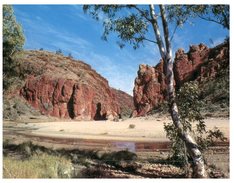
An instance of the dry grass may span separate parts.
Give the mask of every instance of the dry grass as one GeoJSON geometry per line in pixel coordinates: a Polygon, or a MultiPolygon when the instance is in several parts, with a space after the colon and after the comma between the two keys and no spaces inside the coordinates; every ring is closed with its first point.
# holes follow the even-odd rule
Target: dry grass
{"type": "Polygon", "coordinates": [[[43,153],[39,155],[34,155],[28,159],[26,160],[18,160],[11,157],[4,157],[3,160],[3,178],[70,178],[72,173],[72,166],[71,161],[63,157],[55,156],[43,153]]]}

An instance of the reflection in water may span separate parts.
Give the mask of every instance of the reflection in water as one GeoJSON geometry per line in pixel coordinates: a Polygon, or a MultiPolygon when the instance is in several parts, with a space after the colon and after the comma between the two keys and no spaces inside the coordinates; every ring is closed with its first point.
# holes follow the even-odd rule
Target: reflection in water
{"type": "Polygon", "coordinates": [[[114,142],[113,145],[118,149],[123,150],[127,150],[131,152],[136,152],[135,142],[114,142]]]}

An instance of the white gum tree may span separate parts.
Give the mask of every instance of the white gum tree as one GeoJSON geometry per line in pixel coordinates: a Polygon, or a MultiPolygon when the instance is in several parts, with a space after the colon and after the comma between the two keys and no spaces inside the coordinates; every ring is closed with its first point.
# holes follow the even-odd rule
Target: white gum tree
{"type": "Polygon", "coordinates": [[[104,31],[102,37],[105,41],[111,32],[116,33],[120,41],[117,42],[122,49],[127,42],[132,45],[135,50],[146,41],[153,43],[158,47],[164,66],[164,74],[166,75],[168,102],[169,111],[173,122],[178,132],[179,136],[185,144],[187,151],[193,162],[193,178],[206,178],[207,175],[202,154],[198,147],[198,146],[194,139],[188,132],[183,130],[183,126],[181,122],[175,97],[173,65],[172,54],[172,38],[174,34],[177,27],[184,23],[189,17],[199,17],[203,19],[221,24],[225,28],[229,29],[229,6],[221,5],[216,5],[212,6],[208,5],[177,5],[175,6],[171,5],[166,7],[163,5],[154,6],[153,4],[149,5],[84,5],[83,8],[84,12],[90,14],[94,19],[99,20],[101,15],[103,23],[104,31]],[[176,24],[174,31],[169,30],[169,24],[172,20],[176,24]],[[153,30],[154,38],[147,37],[149,32],[153,30]],[[161,34],[160,30],[164,30],[161,34]],[[106,19],[103,20],[104,15],[106,19]],[[170,33],[173,34],[171,37],[170,33]]]}

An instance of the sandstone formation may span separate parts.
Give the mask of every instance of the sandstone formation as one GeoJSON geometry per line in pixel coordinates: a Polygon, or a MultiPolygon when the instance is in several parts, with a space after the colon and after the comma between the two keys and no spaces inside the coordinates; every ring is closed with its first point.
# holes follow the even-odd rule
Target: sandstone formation
{"type": "Polygon", "coordinates": [[[119,117],[120,113],[120,106],[112,90],[109,86],[107,80],[100,75],[88,65],[80,61],[76,61],[66,57],[43,51],[25,51],[24,56],[20,61],[21,71],[26,77],[25,84],[19,91],[20,95],[35,108],[40,110],[42,114],[49,115],[61,118],[68,118],[78,120],[92,120],[90,119],[101,120],[108,119],[112,120],[119,117]]]}
{"type": "Polygon", "coordinates": [[[174,71],[176,86],[178,87],[182,86],[182,84],[188,81],[195,80],[199,75],[199,73],[201,65],[208,61],[208,58],[210,50],[208,47],[203,44],[199,44],[201,45],[194,45],[190,46],[189,52],[185,54],[183,49],[179,49],[175,54],[174,71]]]}
{"type": "Polygon", "coordinates": [[[166,94],[166,83],[165,76],[163,73],[163,62],[161,61],[156,67],[152,67],[147,65],[140,65],[139,67],[138,76],[135,80],[135,86],[133,91],[134,97],[133,95],[134,101],[135,109],[132,115],[133,117],[136,116],[140,116],[144,115],[148,112],[153,109],[153,107],[165,100],[166,94]]]}
{"type": "MultiPolygon", "coordinates": [[[[223,43],[211,49],[206,46],[207,45],[202,44],[190,46],[189,52],[185,53],[184,49],[180,49],[175,53],[174,67],[174,71],[175,85],[177,89],[183,85],[183,83],[196,80],[200,83],[210,80],[214,79],[221,71],[223,69],[229,70],[229,43],[223,43]]],[[[134,94],[134,101],[135,109],[132,115],[133,117],[146,115],[151,110],[158,107],[166,98],[166,79],[163,73],[163,62],[161,61],[154,67],[146,65],[140,65],[137,78],[135,79],[134,94]]]]}

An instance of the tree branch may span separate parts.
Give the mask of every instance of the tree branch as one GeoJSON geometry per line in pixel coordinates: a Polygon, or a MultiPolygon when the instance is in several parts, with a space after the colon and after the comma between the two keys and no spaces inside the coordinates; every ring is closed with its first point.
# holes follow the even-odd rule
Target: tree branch
{"type": "MultiPolygon", "coordinates": [[[[163,26],[164,36],[166,47],[167,56],[172,57],[171,43],[169,38],[169,34],[168,25],[166,19],[166,14],[164,5],[159,5],[160,9],[162,22],[163,26]]],[[[165,60],[166,62],[168,61],[166,60],[165,60]]],[[[167,59],[169,59],[168,57],[167,59]]]]}
{"type": "Polygon", "coordinates": [[[154,6],[153,4],[149,5],[150,9],[150,14],[152,19],[152,23],[151,21],[153,28],[156,38],[158,47],[160,51],[160,54],[164,61],[166,57],[166,56],[164,43],[163,43],[160,33],[158,24],[157,20],[157,16],[155,14],[154,6]]]}
{"type": "Polygon", "coordinates": [[[143,37],[134,37],[132,38],[137,40],[140,39],[153,43],[156,44],[158,43],[155,41],[142,36],[143,37]]]}
{"type": "Polygon", "coordinates": [[[202,15],[197,14],[198,17],[204,20],[209,21],[216,23],[220,25],[224,25],[222,23],[213,19],[206,17],[200,16],[202,15]]]}
{"type": "Polygon", "coordinates": [[[222,12],[222,13],[224,20],[226,28],[229,30],[230,27],[228,18],[227,17],[229,16],[224,13],[226,12],[222,12]]]}
{"type": "Polygon", "coordinates": [[[170,39],[170,42],[173,40],[175,33],[178,27],[178,25],[177,23],[173,31],[172,35],[170,39]]]}
{"type": "Polygon", "coordinates": [[[150,22],[153,20],[151,19],[146,15],[144,11],[143,11],[135,5],[129,5],[129,7],[131,7],[137,10],[144,18],[150,22]]]}
{"type": "Polygon", "coordinates": [[[150,42],[157,44],[157,42],[144,37],[143,39],[150,42]]]}

